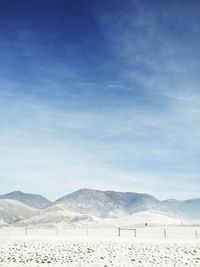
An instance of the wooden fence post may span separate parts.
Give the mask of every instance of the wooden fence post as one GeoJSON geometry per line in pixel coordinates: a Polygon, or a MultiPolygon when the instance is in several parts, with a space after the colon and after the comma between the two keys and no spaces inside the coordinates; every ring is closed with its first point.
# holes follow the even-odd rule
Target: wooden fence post
{"type": "Polygon", "coordinates": [[[198,234],[196,229],[195,232],[195,238],[198,239],[198,234]]]}
{"type": "Polygon", "coordinates": [[[118,228],[118,235],[120,238],[120,228],[118,228]]]}
{"type": "Polygon", "coordinates": [[[134,236],[136,239],[136,229],[134,229],[134,236]]]}
{"type": "Polygon", "coordinates": [[[164,230],[164,238],[166,238],[167,237],[166,230],[165,228],[164,230]]]}

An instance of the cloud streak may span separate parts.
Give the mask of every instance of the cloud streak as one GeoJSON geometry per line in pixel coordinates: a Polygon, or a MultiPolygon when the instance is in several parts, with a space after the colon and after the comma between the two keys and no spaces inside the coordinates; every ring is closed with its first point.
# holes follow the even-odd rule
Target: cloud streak
{"type": "MultiPolygon", "coordinates": [[[[164,7],[154,1],[150,9],[149,1],[130,1],[122,7],[120,1],[110,6],[95,2],[87,6],[91,12],[90,16],[81,13],[80,17],[87,16],[87,20],[76,21],[85,26],[85,35],[79,32],[82,28],[71,26],[70,38],[64,34],[69,25],[61,15],[63,27],[55,27],[52,23],[52,32],[48,31],[48,27],[41,28],[41,33],[37,34],[38,25],[29,27],[22,22],[1,35],[1,54],[2,60],[0,82],[0,161],[2,188],[2,193],[17,189],[41,193],[52,199],[82,187],[116,190],[148,192],[160,198],[176,197],[180,198],[195,197],[199,192],[199,185],[200,117],[200,93],[197,85],[200,81],[198,76],[199,60],[198,44],[200,40],[198,33],[199,17],[193,6],[185,3],[178,12],[178,16],[173,12],[179,1],[164,3],[164,7]],[[42,32],[52,42],[48,45],[42,36],[42,32]],[[85,21],[93,22],[94,29],[87,25],[85,21]],[[13,46],[11,36],[15,36],[13,46]],[[94,33],[95,38],[88,37],[94,33]],[[77,42],[79,35],[82,39],[77,42]]],[[[49,14],[46,18],[48,23],[52,10],[49,14]]],[[[60,19],[56,22],[60,25],[60,19]]]]}

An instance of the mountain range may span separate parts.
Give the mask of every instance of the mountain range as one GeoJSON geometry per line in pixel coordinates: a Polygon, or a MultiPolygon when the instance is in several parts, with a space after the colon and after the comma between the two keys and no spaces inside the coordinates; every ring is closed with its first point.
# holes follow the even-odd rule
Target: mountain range
{"type": "Polygon", "coordinates": [[[48,225],[89,222],[97,222],[100,220],[117,219],[128,216],[132,216],[139,213],[146,214],[145,212],[153,212],[157,214],[159,213],[168,217],[173,217],[181,218],[185,220],[196,220],[200,219],[200,198],[198,198],[182,201],[172,199],[161,201],[151,195],[129,192],[102,191],[89,189],[81,189],[59,199],[54,202],[50,201],[41,195],[29,194],[18,191],[12,192],[4,195],[0,195],[0,226],[3,225],[17,224],[22,225],[26,224],[37,225],[48,225]]]}

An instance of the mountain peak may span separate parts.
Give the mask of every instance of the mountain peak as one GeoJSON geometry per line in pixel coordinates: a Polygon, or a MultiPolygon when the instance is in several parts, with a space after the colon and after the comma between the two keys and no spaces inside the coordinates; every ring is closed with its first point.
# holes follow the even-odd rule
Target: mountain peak
{"type": "Polygon", "coordinates": [[[71,209],[83,214],[88,214],[101,217],[105,217],[114,216],[114,214],[122,213],[131,214],[138,211],[152,209],[157,209],[160,205],[159,201],[152,196],[147,194],[143,194],[128,192],[103,191],[84,188],[72,193],[67,195],[57,200],[54,204],[64,203],[71,209]]]}
{"type": "Polygon", "coordinates": [[[46,208],[51,205],[51,202],[47,199],[44,197],[40,195],[32,194],[25,193],[20,191],[15,191],[2,195],[0,195],[0,199],[8,199],[17,200],[21,202],[34,208],[42,209],[46,208]]]}

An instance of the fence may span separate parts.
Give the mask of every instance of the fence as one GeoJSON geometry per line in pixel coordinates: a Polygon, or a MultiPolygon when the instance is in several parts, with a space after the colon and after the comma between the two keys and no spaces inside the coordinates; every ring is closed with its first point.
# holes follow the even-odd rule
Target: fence
{"type": "Polygon", "coordinates": [[[120,237],[138,238],[147,239],[200,239],[200,227],[196,228],[192,227],[164,227],[166,228],[160,227],[145,227],[131,228],[127,228],[119,227],[117,233],[119,238],[120,237]]]}
{"type": "Polygon", "coordinates": [[[87,226],[83,227],[79,227],[61,228],[56,227],[52,228],[36,228],[24,227],[26,228],[20,227],[16,228],[12,227],[4,228],[0,228],[0,236],[23,236],[32,237],[36,236],[38,237],[42,236],[44,237],[57,236],[61,238],[77,237],[78,238],[84,237],[111,238],[109,237],[115,238],[114,237],[134,239],[185,239],[200,240],[200,227],[181,227],[183,226],[175,227],[171,226],[165,227],[112,227],[92,227],[87,226]]]}

